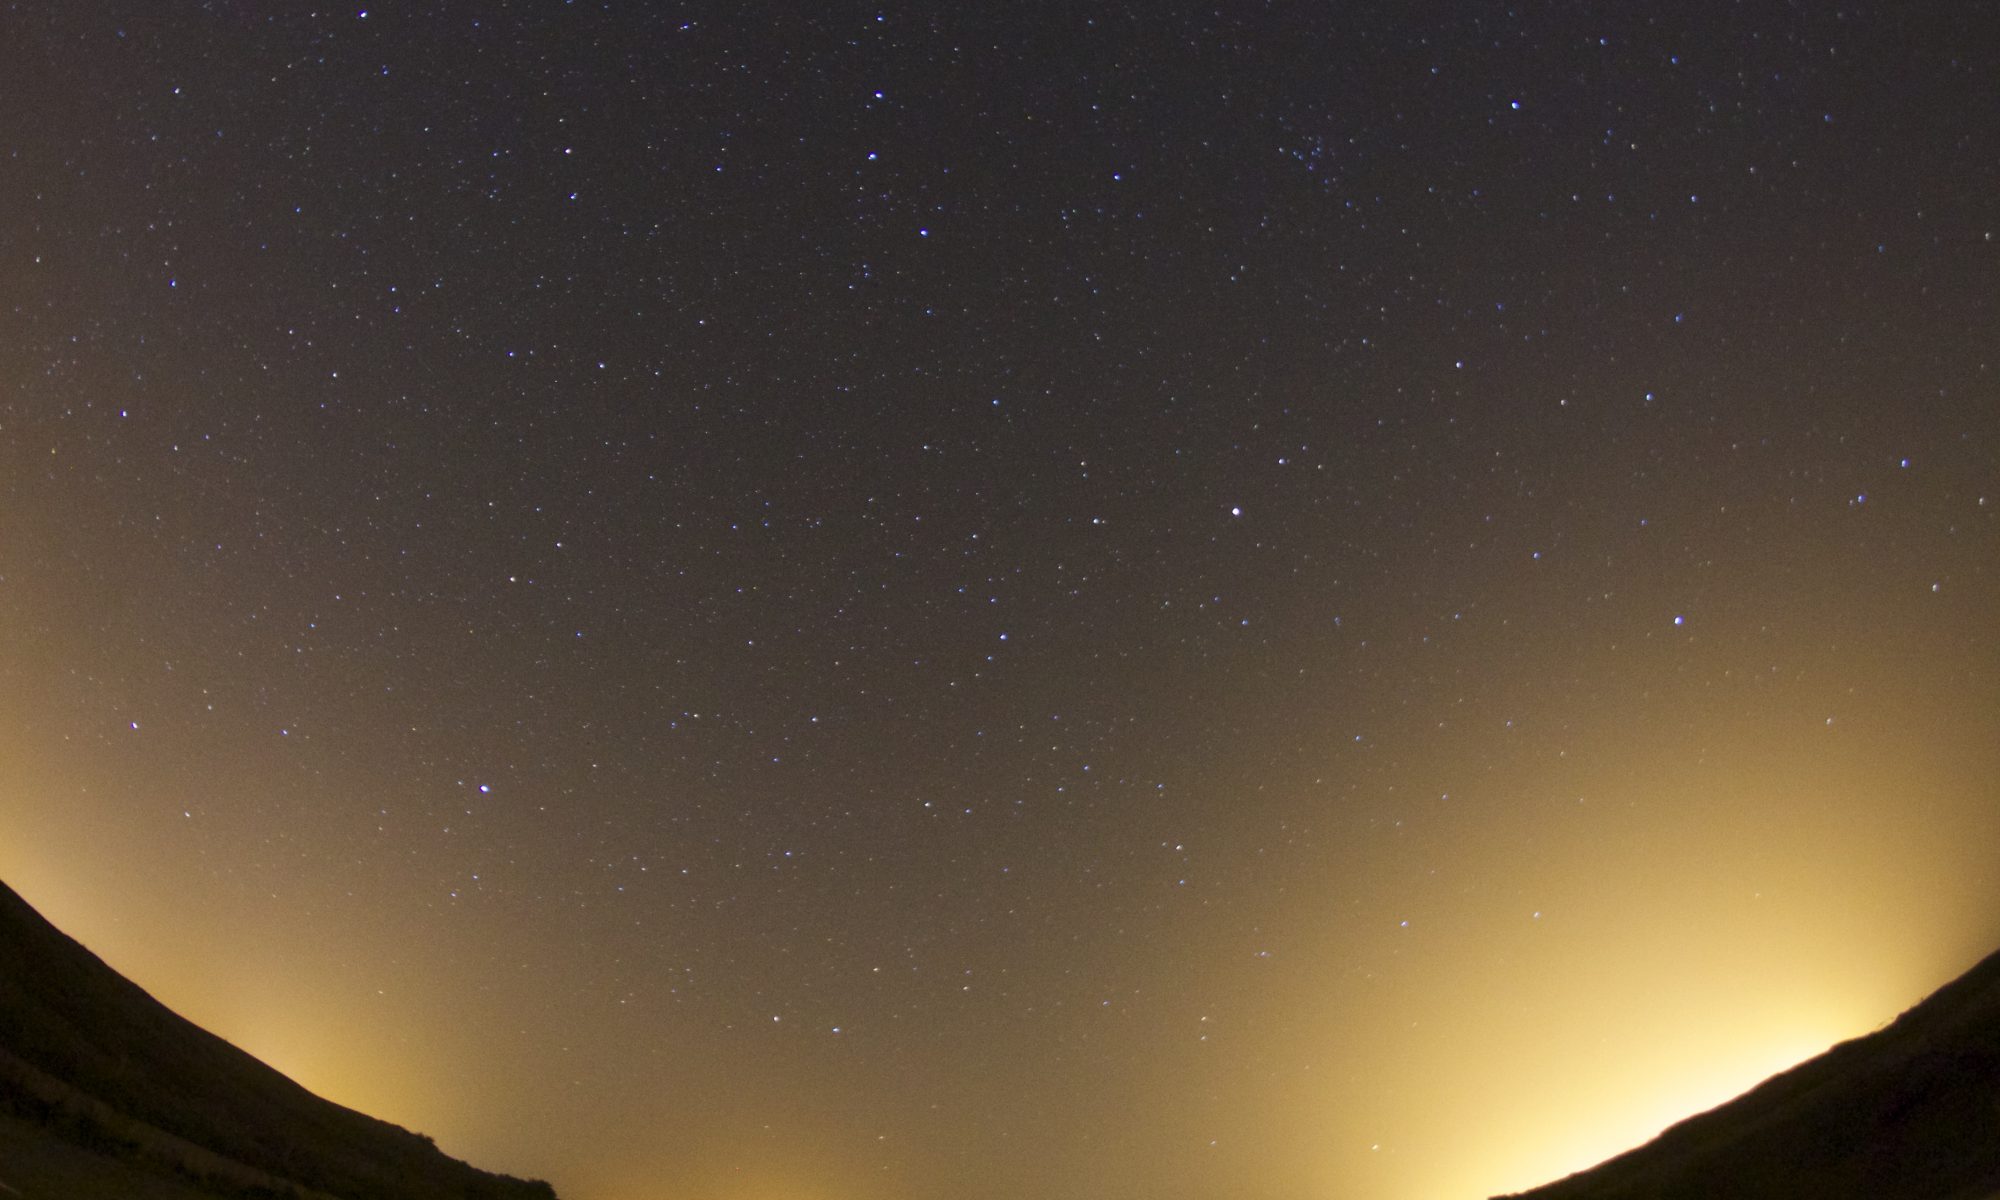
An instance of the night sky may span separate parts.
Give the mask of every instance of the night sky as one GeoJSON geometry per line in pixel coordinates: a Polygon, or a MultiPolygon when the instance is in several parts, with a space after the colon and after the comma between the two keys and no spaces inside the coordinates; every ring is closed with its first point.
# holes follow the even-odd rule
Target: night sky
{"type": "Polygon", "coordinates": [[[966,5],[23,3],[0,4],[0,879],[163,1001],[331,1098],[424,1132],[483,1167],[550,1179],[568,1200],[1394,1200],[1482,1196],[1576,1170],[1898,1011],[2000,943],[2000,16],[1995,3],[966,5]]]}

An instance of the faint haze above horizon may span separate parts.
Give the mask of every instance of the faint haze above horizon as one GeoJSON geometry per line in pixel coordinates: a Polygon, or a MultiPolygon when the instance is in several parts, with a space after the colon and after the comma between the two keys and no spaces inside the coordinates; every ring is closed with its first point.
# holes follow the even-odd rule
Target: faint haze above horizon
{"type": "Polygon", "coordinates": [[[1516,1191],[1586,1166],[1898,1012],[2000,944],[2000,217],[2000,11],[1685,4],[1670,11],[1341,5],[753,8],[601,2],[287,9],[18,2],[0,17],[0,880],[163,1002],[330,1098],[418,1131],[482,1168],[551,1180],[566,1200],[1413,1199],[1516,1191]]]}

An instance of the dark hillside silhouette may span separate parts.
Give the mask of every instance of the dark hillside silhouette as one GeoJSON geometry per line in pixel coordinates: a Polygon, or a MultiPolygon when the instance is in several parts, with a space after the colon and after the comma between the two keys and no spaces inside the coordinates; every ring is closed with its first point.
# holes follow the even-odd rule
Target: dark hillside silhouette
{"type": "Polygon", "coordinates": [[[356,1200],[555,1200],[550,1185],[482,1172],[439,1151],[430,1139],[319,1098],[248,1054],[176,1015],[47,922],[5,884],[0,884],[0,1180],[30,1200],[75,1200],[102,1195],[336,1196],[356,1200]]]}
{"type": "Polygon", "coordinates": [[[1818,1200],[1987,1200],[2000,1195],[2000,953],[1995,953],[1876,1033],[1846,1042],[1760,1085],[1737,1099],[1674,1126],[1646,1145],[1566,1179],[1518,1195],[1515,1200],[1765,1200],[1779,1197],[1818,1200]]]}

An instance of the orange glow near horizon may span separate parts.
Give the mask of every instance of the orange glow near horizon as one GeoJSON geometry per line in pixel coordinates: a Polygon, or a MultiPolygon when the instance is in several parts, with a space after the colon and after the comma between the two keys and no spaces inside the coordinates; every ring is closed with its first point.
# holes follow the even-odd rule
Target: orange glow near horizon
{"type": "MultiPolygon", "coordinates": [[[[819,1180],[827,1195],[866,1194],[878,1175],[909,1196],[941,1185],[936,1149],[998,1122],[1010,1135],[977,1152],[998,1196],[1076,1185],[1108,1195],[1149,1170],[1118,1147],[1164,1139],[1177,1177],[1219,1196],[1244,1178],[1330,1200],[1465,1200],[1528,1187],[1593,1165],[1843,1039],[1870,1032],[1973,961],[1996,930],[1979,905],[1995,816],[1981,807],[1992,749],[1953,760],[1925,754],[1923,731],[1953,728],[1909,712],[1901,722],[1795,748],[1723,722],[1699,730],[1701,761],[1635,772],[1579,727],[1566,758],[1490,785],[1526,796],[1456,844],[1445,816],[1351,856],[1262,855],[1262,881],[1283,896],[1247,944],[1226,924],[1198,918],[1124,965],[1157,976],[1048,1017],[1068,1044],[1020,1031],[1022,1050],[995,1054],[975,1019],[921,1057],[895,1022],[843,1019],[840,1035],[738,1019],[695,1035],[676,1022],[674,994],[570,989],[610,952],[539,931],[532,912],[422,897],[386,875],[367,882],[324,870],[214,872],[234,846],[284,846],[281,823],[209,833],[227,789],[182,792],[141,819],[117,819],[158,787],[160,762],[68,759],[62,742],[20,738],[27,752],[0,766],[0,874],[58,924],[173,1008],[333,1099],[435,1137],[446,1150],[498,1170],[556,1176],[572,1200],[731,1198],[819,1180]],[[1401,895],[1398,873],[1454,882],[1389,909],[1392,920],[1354,921],[1352,895],[1401,895]],[[768,1163],[783,1177],[744,1179],[742,1161],[768,1163]],[[1888,816],[1873,797],[1906,797],[1888,816]],[[1092,1066],[1128,1062],[1115,1079],[1092,1066]]],[[[1424,773],[1449,774],[1454,764],[1433,754],[1424,773]]],[[[1212,854],[1244,855],[1226,832],[1212,854]]]]}
{"type": "MultiPolygon", "coordinates": [[[[1569,915],[1559,900],[1512,932],[1483,920],[1467,924],[1451,950],[1400,990],[1371,1001],[1352,978],[1336,979],[1330,1038],[1315,1052],[1301,1040],[1300,1070],[1274,1072],[1262,1114],[1219,1121],[1212,1176],[1220,1185],[1246,1156],[1294,1154],[1300,1179],[1325,1196],[1478,1197],[1532,1186],[1596,1164],[1842,1040],[1872,1031],[1957,969],[1949,939],[1879,941],[1924,918],[1894,891],[1845,903],[1815,880],[1815,867],[1853,871],[1816,845],[1817,858],[1765,874],[1778,890],[1737,904],[1699,899],[1700,888],[1669,889],[1684,920],[1655,909],[1637,865],[1599,859],[1587,875],[1546,889],[1595,896],[1600,913],[1569,915]]],[[[437,1137],[447,1150],[505,1169],[529,1170],[513,1156],[528,1146],[588,1145],[607,1117],[590,1103],[611,1060],[625,1053],[616,1024],[599,1032],[570,1020],[571,1049],[549,1059],[546,1035],[515,1030],[510,1043],[536,1057],[510,1062],[507,1037],[491,1038],[501,1013],[450,995],[451,982],[410,956],[369,1001],[353,975],[370,957],[395,952],[354,923],[310,952],[285,951],[286,927],[232,917],[188,927],[183,908],[135,908],[109,877],[94,877],[87,855],[64,872],[0,850],[0,870],[49,916],[167,1003],[330,1098],[437,1137]],[[535,1115],[534,1128],[496,1126],[462,1102],[467,1090],[513,1096],[505,1110],[535,1115]],[[524,1079],[557,1078],[565,1063],[575,1075],[551,1109],[524,1079]]],[[[742,1075],[747,1112],[764,1103],[788,1117],[752,1123],[770,1140],[730,1150],[709,1141],[742,1117],[662,1138],[665,1143],[708,1145],[709,1183],[663,1170],[654,1192],[585,1155],[566,1171],[578,1197],[782,1194],[792,1183],[737,1180],[723,1162],[756,1146],[809,1178],[820,1135],[796,1123],[808,1096],[779,1101],[783,1072],[742,1075]]],[[[598,1096],[632,1117],[674,1130],[680,1064],[662,1064],[659,1087],[620,1087],[598,1096]]],[[[27,811],[16,805],[14,847],[60,840],[18,823],[27,811]]],[[[1053,1155],[1059,1169],[1089,1171],[1078,1149],[1053,1155]]],[[[1223,1022],[1196,1020],[1215,1040],[1240,1035],[1223,1022]]],[[[1426,927],[1465,920],[1442,910],[1422,918],[1426,927]]],[[[1704,868],[1722,879],[1733,869],[1725,854],[1704,868]]],[[[1266,1012],[1281,1016],[1283,993],[1265,997],[1266,1012]]],[[[1155,1109],[1135,1096],[1139,1121],[1155,1109]]]]}
{"type": "MultiPolygon", "coordinates": [[[[1015,1193],[1073,1180],[1116,1195],[1119,1143],[1153,1135],[1194,1142],[1176,1171],[1220,1195],[1245,1174],[1291,1179],[1310,1196],[1423,1200],[1514,1192],[1596,1164],[1844,1039],[1871,1032],[1979,954],[1977,825],[1983,758],[1944,763],[1885,733],[1817,747],[1782,770],[1753,737],[1708,738],[1704,764],[1631,778],[1606,765],[1541,787],[1579,810],[1562,837],[1541,841],[1537,815],[1492,826],[1479,853],[1406,845],[1353,867],[1355,887],[1393,887],[1366,875],[1414,862],[1458,880],[1458,888],[1373,929],[1350,928],[1335,893],[1299,886],[1263,927],[1246,975],[1190,976],[1166,993],[1112,992],[1109,1007],[1148,1004],[1147,1025],[1187,1033],[1180,1055],[1111,1083],[1057,1054],[1029,1073],[980,1051],[976,1033],[917,1074],[882,1074],[847,1053],[856,1044],[896,1058],[896,1028],[860,1026],[784,1057],[750,1022],[681,1046],[657,1040],[665,1013],[639,996],[608,995],[581,1010],[562,985],[593,966],[579,953],[537,970],[511,948],[522,928],[501,909],[464,911],[473,943],[453,944],[398,915],[396,886],[370,892],[314,873],[249,888],[239,876],[138,871],[126,864],[161,856],[191,817],[169,807],[152,826],[109,820],[150,782],[112,769],[31,770],[63,759],[58,744],[9,761],[0,782],[0,877],[160,1000],[333,1099],[435,1137],[446,1150],[515,1174],[555,1174],[575,1200],[754,1196],[820,1177],[828,1195],[857,1194],[870,1170],[919,1195],[932,1159],[918,1135],[950,1140],[987,1121],[1008,1121],[1035,1150],[1020,1163],[986,1168],[1015,1193]],[[1117,1119],[1089,1131],[1033,1112],[1037,1090],[1117,1119]],[[1901,784],[1925,823],[1871,818],[1869,798],[1901,784]],[[891,1118],[905,1103],[957,1093],[971,1098],[951,1108],[891,1118]],[[783,1177],[745,1181],[735,1164],[746,1156],[781,1167],[783,1177]],[[1530,888],[1513,881],[1522,856],[1540,853],[1530,888]],[[1323,957],[1319,939],[1345,929],[1340,955],[1323,957]],[[820,1082],[800,1090],[790,1073],[808,1068],[820,1082]]],[[[1148,1037],[1114,1021],[1097,1030],[1104,1054],[1146,1062],[1148,1037]]],[[[1216,930],[1196,922],[1179,935],[1196,962],[1216,930]]],[[[1275,884],[1299,884],[1298,865],[1266,858],[1275,884]]]]}
{"type": "Polygon", "coordinates": [[[1879,1027],[2000,945],[2000,289],[1993,286],[2000,107],[1964,48],[1991,42],[1992,5],[1594,6],[1587,30],[1569,6],[1279,4],[802,6],[519,4],[472,24],[456,5],[27,4],[0,18],[0,880],[161,1002],[329,1098],[422,1134],[482,1169],[549,1180],[563,1200],[1477,1200],[1589,1167],[1821,1050],[1879,1027]]]}
{"type": "MultiPolygon", "coordinates": [[[[1542,1143],[1529,1133],[1518,1136],[1521,1153],[1515,1162],[1482,1165],[1449,1194],[1471,1196],[1521,1191],[1586,1169],[1650,1141],[1671,1126],[1739,1096],[1765,1080],[1819,1054],[1839,1042],[1869,1031],[1859,1022],[1822,1035],[1802,1034],[1794,1040],[1769,1042],[1734,1054],[1719,1046],[1712,1057],[1682,1063],[1679,1069],[1637,1067],[1616,1082],[1621,1096],[1560,1121],[1561,1133],[1542,1143]]],[[[1543,1114],[1535,1124],[1545,1128],[1552,1114],[1543,1114]]]]}

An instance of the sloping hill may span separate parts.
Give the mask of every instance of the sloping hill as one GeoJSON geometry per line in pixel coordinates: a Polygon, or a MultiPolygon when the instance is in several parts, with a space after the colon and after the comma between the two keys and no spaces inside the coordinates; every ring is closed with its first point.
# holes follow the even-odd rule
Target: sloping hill
{"type": "Polygon", "coordinates": [[[1735,1100],[1674,1126],[1646,1145],[1566,1179],[1518,1195],[1517,1200],[1851,1200],[1989,1200],[2000,1195],[2000,953],[1995,953],[1876,1033],[1843,1044],[1762,1084],[1735,1100]]]}
{"type": "Polygon", "coordinates": [[[352,1200],[555,1200],[550,1185],[482,1172],[439,1151],[428,1138],[321,1099],[246,1053],[174,1014],[47,922],[8,887],[0,883],[0,1112],[12,1118],[0,1132],[0,1167],[33,1159],[47,1181],[35,1192],[0,1168],[0,1183],[31,1198],[137,1194],[137,1185],[106,1182],[125,1170],[176,1176],[160,1188],[194,1186],[207,1195],[332,1196],[352,1200]],[[26,1130],[38,1130],[51,1144],[30,1155],[26,1130]]]}

